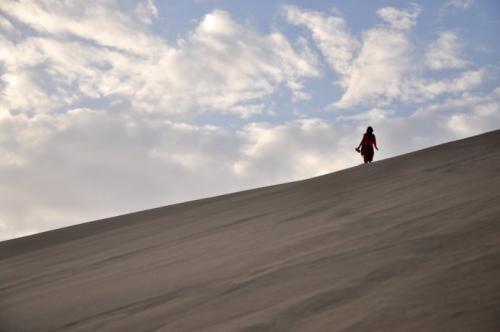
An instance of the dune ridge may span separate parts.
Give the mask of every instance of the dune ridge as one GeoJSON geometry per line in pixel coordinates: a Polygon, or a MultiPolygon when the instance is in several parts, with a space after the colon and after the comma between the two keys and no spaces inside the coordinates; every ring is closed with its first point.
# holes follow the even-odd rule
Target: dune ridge
{"type": "Polygon", "coordinates": [[[68,227],[0,243],[0,331],[372,331],[500,331],[500,130],[310,179],[188,202],[68,227]]]}

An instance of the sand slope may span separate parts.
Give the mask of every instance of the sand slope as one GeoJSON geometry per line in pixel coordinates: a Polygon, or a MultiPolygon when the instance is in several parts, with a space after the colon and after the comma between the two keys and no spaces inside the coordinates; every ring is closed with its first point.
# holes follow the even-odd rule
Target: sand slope
{"type": "Polygon", "coordinates": [[[0,331],[500,331],[500,130],[490,133],[308,180],[253,190],[161,208],[75,226],[0,243],[0,331]]]}

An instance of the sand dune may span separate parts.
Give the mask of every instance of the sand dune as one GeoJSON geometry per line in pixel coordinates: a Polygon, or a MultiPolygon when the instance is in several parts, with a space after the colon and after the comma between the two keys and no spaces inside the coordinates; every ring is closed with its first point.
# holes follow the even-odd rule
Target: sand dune
{"type": "Polygon", "coordinates": [[[190,202],[79,225],[0,243],[0,331],[500,331],[500,130],[490,133],[307,180],[190,202]]]}

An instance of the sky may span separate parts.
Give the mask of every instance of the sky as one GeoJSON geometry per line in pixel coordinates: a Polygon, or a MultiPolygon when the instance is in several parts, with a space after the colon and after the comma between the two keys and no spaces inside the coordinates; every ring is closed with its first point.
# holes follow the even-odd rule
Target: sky
{"type": "Polygon", "coordinates": [[[380,149],[374,156],[378,160],[500,128],[499,46],[500,4],[497,0],[401,1],[318,1],[158,0],[118,1],[1,0],[0,5],[0,241],[111,216],[216,195],[317,176],[361,164],[361,157],[354,150],[367,126],[372,125],[380,149]]]}

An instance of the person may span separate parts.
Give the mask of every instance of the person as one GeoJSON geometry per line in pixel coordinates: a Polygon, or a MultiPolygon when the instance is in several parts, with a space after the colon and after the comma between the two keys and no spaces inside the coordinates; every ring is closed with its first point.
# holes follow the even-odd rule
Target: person
{"type": "Polygon", "coordinates": [[[364,160],[364,163],[371,163],[373,159],[374,154],[374,150],[373,147],[378,150],[375,134],[374,136],[373,131],[373,127],[369,126],[360,143],[356,149],[356,151],[360,152],[363,156],[364,160]]]}

